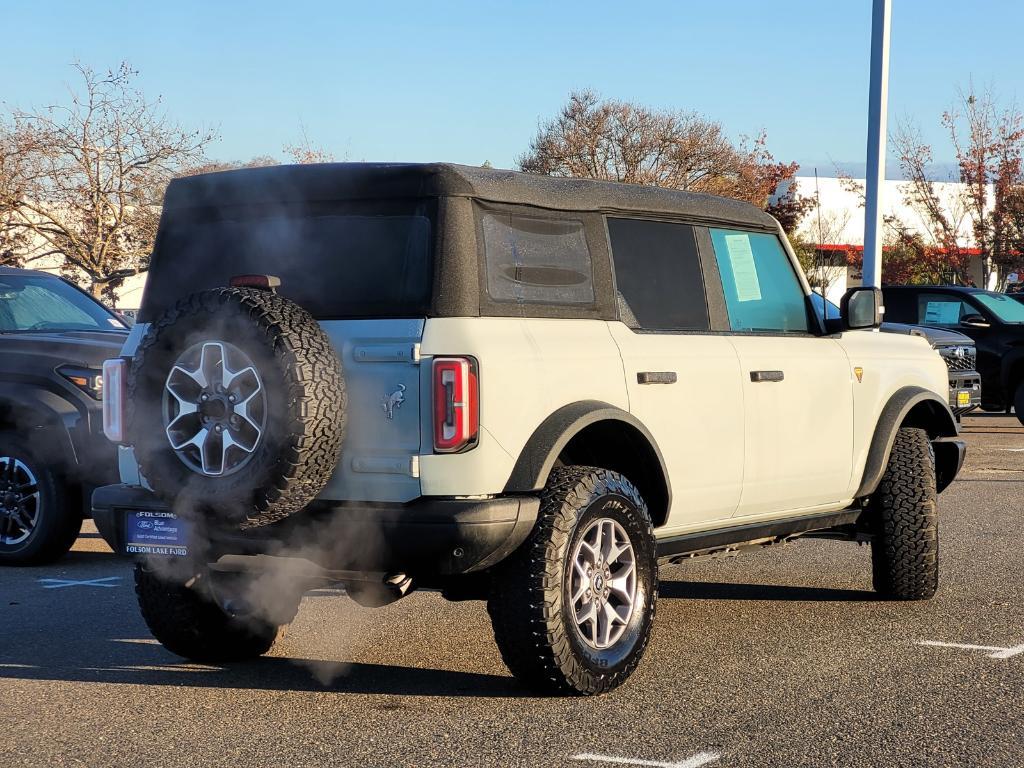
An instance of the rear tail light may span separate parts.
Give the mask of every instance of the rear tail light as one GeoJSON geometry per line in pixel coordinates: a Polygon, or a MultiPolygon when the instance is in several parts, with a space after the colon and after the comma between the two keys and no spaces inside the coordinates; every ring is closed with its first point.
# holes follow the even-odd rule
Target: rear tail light
{"type": "Polygon", "coordinates": [[[116,443],[122,443],[125,438],[125,384],[127,364],[124,359],[117,358],[104,361],[102,371],[103,380],[102,389],[103,431],[107,438],[116,443]]]}
{"type": "Polygon", "coordinates": [[[435,358],[433,366],[434,438],[434,451],[440,453],[452,453],[464,450],[476,444],[479,430],[479,411],[477,367],[474,359],[466,357],[435,358]]]}

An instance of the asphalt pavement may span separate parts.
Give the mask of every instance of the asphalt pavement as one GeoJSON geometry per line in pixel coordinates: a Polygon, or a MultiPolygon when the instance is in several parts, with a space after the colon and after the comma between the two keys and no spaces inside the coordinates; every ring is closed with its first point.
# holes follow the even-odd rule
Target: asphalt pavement
{"type": "Polygon", "coordinates": [[[534,697],[519,687],[502,665],[482,603],[447,603],[436,593],[420,592],[381,610],[361,609],[341,593],[327,589],[307,595],[286,639],[261,661],[229,666],[192,664],[170,654],[152,640],[136,610],[129,563],[113,555],[89,526],[69,557],[52,567],[0,570],[0,766],[608,766],[1024,766],[1024,558],[1024,430],[1013,416],[980,415],[964,419],[970,459],[960,479],[941,497],[942,585],[930,603],[881,603],[871,591],[868,547],[812,539],[739,557],[664,568],[654,638],[635,677],[607,696],[587,699],[534,697]]]}

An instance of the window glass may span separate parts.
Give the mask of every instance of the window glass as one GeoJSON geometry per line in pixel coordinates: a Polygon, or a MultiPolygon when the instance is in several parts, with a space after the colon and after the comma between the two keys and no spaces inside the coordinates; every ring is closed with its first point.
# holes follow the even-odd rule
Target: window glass
{"type": "Polygon", "coordinates": [[[561,305],[593,304],[595,299],[591,259],[582,221],[493,212],[486,212],[482,218],[488,294],[493,301],[561,305]]]}
{"type": "Polygon", "coordinates": [[[187,214],[164,225],[153,261],[143,301],[143,321],[150,321],[180,298],[198,290],[226,285],[234,275],[269,274],[281,278],[280,294],[303,307],[318,319],[374,317],[417,317],[428,313],[433,283],[432,240],[433,225],[425,204],[387,202],[333,206],[333,212],[299,211],[225,207],[216,211],[216,218],[187,214]]]}
{"type": "Polygon", "coordinates": [[[974,293],[973,297],[1002,321],[1006,323],[1024,323],[1024,305],[1013,298],[1005,295],[993,293],[974,293]]]}
{"type": "Polygon", "coordinates": [[[739,331],[809,332],[805,295],[786,253],[776,235],[723,229],[709,229],[721,275],[731,329],[739,331]]]}
{"type": "Polygon", "coordinates": [[[707,330],[709,326],[707,305],[702,274],[693,227],[676,223],[609,218],[608,225],[618,291],[640,328],[655,330],[707,330]]]}
{"type": "Polygon", "coordinates": [[[19,331],[36,331],[41,332],[75,330],[108,331],[125,329],[125,325],[98,302],[56,277],[5,275],[0,275],[0,332],[19,331]]]}
{"type": "Polygon", "coordinates": [[[978,315],[978,311],[954,295],[946,294],[921,293],[917,297],[917,323],[929,325],[955,326],[960,324],[962,318],[968,315],[978,315]]]}

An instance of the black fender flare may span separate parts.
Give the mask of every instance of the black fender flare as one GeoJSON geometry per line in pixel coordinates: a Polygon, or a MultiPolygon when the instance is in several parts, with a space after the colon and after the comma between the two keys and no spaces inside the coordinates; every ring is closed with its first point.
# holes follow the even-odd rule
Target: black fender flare
{"type": "Polygon", "coordinates": [[[520,453],[505,487],[505,493],[526,493],[542,489],[557,458],[571,439],[587,427],[596,423],[606,421],[620,422],[634,429],[646,441],[659,464],[661,477],[664,483],[664,497],[667,510],[671,502],[671,485],[667,467],[656,441],[647,428],[634,416],[625,410],[601,401],[589,400],[572,403],[560,408],[546,418],[535,430],[520,453]]]}
{"type": "Polygon", "coordinates": [[[38,431],[45,431],[50,439],[40,443],[44,451],[49,451],[45,457],[49,460],[64,462],[66,466],[75,466],[78,462],[78,455],[70,432],[82,419],[81,413],[73,404],[47,387],[21,382],[0,381],[0,425],[7,425],[34,442],[33,435],[38,431]]]}
{"type": "Polygon", "coordinates": [[[912,426],[919,426],[926,429],[936,449],[937,471],[940,477],[939,491],[943,490],[952,480],[959,468],[959,464],[949,472],[938,466],[939,462],[946,463],[949,452],[942,449],[942,438],[956,437],[959,433],[957,423],[946,401],[932,391],[916,386],[908,386],[895,391],[881,411],[869,449],[862,481],[856,493],[857,498],[869,497],[877,488],[885,471],[897,432],[914,410],[925,411],[925,415],[916,417],[912,426]]]}

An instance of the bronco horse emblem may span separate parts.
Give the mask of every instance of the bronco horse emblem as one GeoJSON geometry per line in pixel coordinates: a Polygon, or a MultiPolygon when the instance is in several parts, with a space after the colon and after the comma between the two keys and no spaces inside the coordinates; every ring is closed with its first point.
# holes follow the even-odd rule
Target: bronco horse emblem
{"type": "Polygon", "coordinates": [[[381,398],[381,406],[388,420],[393,420],[394,416],[394,411],[400,407],[405,401],[406,384],[399,384],[397,389],[392,393],[381,398]]]}

